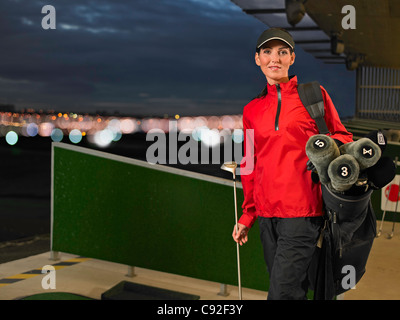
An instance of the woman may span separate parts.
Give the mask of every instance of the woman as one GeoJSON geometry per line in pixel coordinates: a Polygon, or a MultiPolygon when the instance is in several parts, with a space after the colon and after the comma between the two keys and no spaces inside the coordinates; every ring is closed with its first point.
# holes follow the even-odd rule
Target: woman
{"type": "MultiPolygon", "coordinates": [[[[314,252],[322,220],[323,211],[320,184],[312,181],[311,172],[307,170],[307,156],[305,152],[305,145],[311,135],[318,134],[318,128],[301,102],[297,90],[297,76],[289,76],[289,68],[295,62],[294,43],[293,38],[285,29],[271,28],[262,33],[257,42],[255,61],[265,76],[268,84],[259,95],[243,108],[243,126],[245,134],[245,151],[252,143],[253,154],[245,154],[244,160],[248,157],[254,157],[254,170],[248,172],[243,161],[241,165],[241,177],[244,194],[243,213],[238,222],[238,233],[235,226],[232,236],[241,246],[248,241],[248,232],[258,217],[260,235],[270,279],[270,286],[268,292],[268,299],[305,299],[308,288],[307,270],[314,252]]],[[[327,92],[321,87],[325,108],[325,119],[332,138],[339,143],[347,143],[352,141],[352,134],[348,132],[341,123],[337,112],[327,92]]]]}

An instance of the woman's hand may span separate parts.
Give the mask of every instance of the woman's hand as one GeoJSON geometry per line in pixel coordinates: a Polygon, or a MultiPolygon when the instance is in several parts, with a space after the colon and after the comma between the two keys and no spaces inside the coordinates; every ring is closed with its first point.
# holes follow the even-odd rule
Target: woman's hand
{"type": "Polygon", "coordinates": [[[249,228],[242,224],[238,223],[238,231],[235,224],[233,231],[232,236],[235,242],[239,243],[241,246],[247,242],[248,240],[248,234],[249,228]]]}

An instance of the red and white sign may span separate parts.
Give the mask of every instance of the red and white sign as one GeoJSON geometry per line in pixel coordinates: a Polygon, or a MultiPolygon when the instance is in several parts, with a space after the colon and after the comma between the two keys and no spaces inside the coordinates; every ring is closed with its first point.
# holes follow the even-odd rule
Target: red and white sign
{"type": "Polygon", "coordinates": [[[382,187],[381,198],[381,210],[383,211],[396,212],[400,212],[400,186],[399,188],[400,180],[400,175],[396,175],[393,181],[391,182],[383,188],[382,187]]]}

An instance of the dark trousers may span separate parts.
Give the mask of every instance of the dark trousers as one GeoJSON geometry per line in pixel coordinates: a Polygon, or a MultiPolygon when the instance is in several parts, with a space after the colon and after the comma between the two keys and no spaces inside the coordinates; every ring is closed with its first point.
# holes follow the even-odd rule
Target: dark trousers
{"type": "Polygon", "coordinates": [[[307,299],[306,296],[308,289],[308,279],[307,274],[309,265],[315,250],[321,226],[323,221],[322,217],[282,218],[269,218],[259,217],[260,235],[264,252],[264,258],[266,262],[270,279],[270,286],[268,292],[268,300],[300,300],[307,299]]]}

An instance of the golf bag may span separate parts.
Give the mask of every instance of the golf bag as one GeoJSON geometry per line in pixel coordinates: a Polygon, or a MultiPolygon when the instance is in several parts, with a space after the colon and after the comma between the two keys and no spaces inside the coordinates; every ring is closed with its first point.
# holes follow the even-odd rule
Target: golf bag
{"type": "Polygon", "coordinates": [[[371,203],[370,198],[373,190],[369,190],[363,195],[337,195],[324,185],[321,185],[325,209],[324,225],[322,228],[316,251],[309,269],[310,288],[314,290],[314,300],[329,300],[333,299],[335,295],[341,294],[355,286],[364,275],[368,257],[376,234],[376,218],[371,203]]]}
{"type": "MultiPolygon", "coordinates": [[[[330,185],[321,183],[323,201],[325,210],[324,223],[308,273],[310,283],[309,287],[314,291],[314,300],[331,300],[337,295],[351,289],[361,278],[364,274],[367,261],[376,233],[376,217],[372,207],[370,198],[373,190],[366,185],[352,187],[351,192],[335,192],[330,185]]],[[[298,91],[300,98],[310,115],[315,120],[321,134],[327,134],[329,131],[324,120],[324,103],[319,82],[312,82],[305,84],[299,84],[298,91]]]]}

